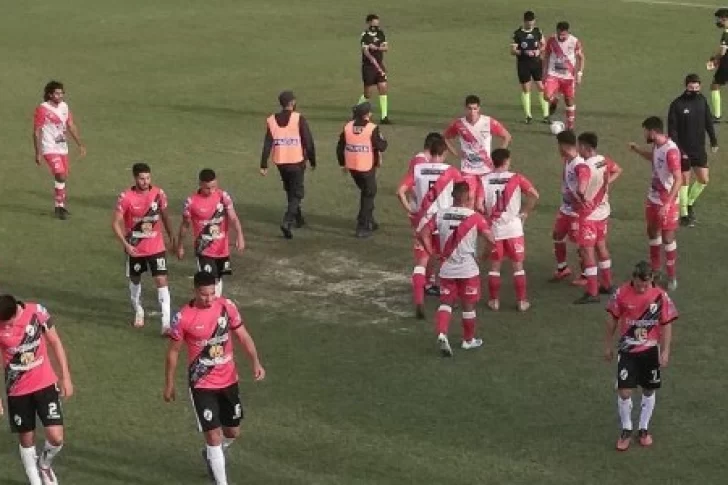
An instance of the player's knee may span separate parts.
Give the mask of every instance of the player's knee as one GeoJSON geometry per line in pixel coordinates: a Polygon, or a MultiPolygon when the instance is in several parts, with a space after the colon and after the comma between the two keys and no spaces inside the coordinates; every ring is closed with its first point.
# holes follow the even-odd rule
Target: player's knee
{"type": "Polygon", "coordinates": [[[704,185],[708,185],[709,181],[709,174],[706,172],[700,171],[696,173],[696,180],[700,183],[704,185]]]}
{"type": "Polygon", "coordinates": [[[621,399],[625,400],[631,398],[632,394],[632,389],[618,389],[618,394],[621,399]]]}
{"type": "Polygon", "coordinates": [[[51,426],[45,429],[46,440],[52,445],[57,447],[63,445],[64,441],[64,431],[62,426],[51,426]]]}
{"type": "Polygon", "coordinates": [[[643,389],[642,392],[643,395],[647,397],[648,397],[652,396],[655,392],[655,390],[653,389],[643,389]]]}
{"type": "Polygon", "coordinates": [[[232,439],[237,439],[240,435],[240,428],[238,427],[234,427],[232,428],[223,428],[223,434],[225,438],[232,439]]]}

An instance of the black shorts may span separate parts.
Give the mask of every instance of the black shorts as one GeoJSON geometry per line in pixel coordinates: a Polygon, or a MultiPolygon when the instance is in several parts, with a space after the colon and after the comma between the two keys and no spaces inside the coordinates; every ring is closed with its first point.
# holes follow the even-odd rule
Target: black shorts
{"type": "Polygon", "coordinates": [[[721,85],[725,85],[728,81],[728,62],[721,60],[720,64],[715,72],[713,80],[713,84],[721,85]]]}
{"type": "Polygon", "coordinates": [[[137,277],[150,270],[152,276],[166,275],[168,273],[167,268],[167,263],[166,254],[163,252],[154,255],[141,257],[135,257],[127,256],[127,264],[126,273],[127,277],[137,277]]]}
{"type": "Polygon", "coordinates": [[[219,279],[223,276],[232,274],[231,263],[229,257],[219,258],[210,257],[202,255],[197,255],[197,261],[198,271],[202,271],[210,273],[219,279]]]}
{"type": "Polygon", "coordinates": [[[240,398],[238,384],[236,383],[226,388],[220,389],[201,389],[191,388],[190,392],[193,406],[197,419],[199,431],[205,432],[222,427],[234,428],[239,426],[244,416],[243,406],[240,398]]]}
{"type": "Polygon", "coordinates": [[[362,79],[364,87],[373,86],[382,83],[387,83],[386,69],[383,64],[379,64],[385,72],[384,74],[380,73],[374,66],[367,64],[362,64],[362,79]]]}
{"type": "Polygon", "coordinates": [[[659,389],[661,386],[661,380],[659,356],[659,348],[656,346],[642,352],[636,353],[619,352],[618,356],[617,371],[617,389],[633,389],[639,386],[644,389],[659,389]]]}
{"type": "Polygon", "coordinates": [[[8,406],[7,412],[10,423],[10,428],[13,433],[22,433],[34,431],[36,428],[36,416],[39,418],[44,427],[63,425],[63,413],[60,398],[60,392],[55,384],[32,393],[20,396],[8,396],[7,400],[8,406]]]}
{"type": "Polygon", "coordinates": [[[708,168],[708,159],[707,152],[703,151],[705,152],[699,153],[683,153],[681,157],[681,172],[687,172],[694,168],[708,168]]]}
{"type": "Polygon", "coordinates": [[[517,61],[517,72],[519,83],[523,84],[531,81],[532,80],[537,82],[542,81],[542,64],[539,58],[534,59],[520,60],[517,61]]]}

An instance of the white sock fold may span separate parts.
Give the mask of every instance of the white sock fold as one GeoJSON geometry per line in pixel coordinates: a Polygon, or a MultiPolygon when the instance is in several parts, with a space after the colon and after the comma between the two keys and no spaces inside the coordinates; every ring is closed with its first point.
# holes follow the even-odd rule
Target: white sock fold
{"type": "Polygon", "coordinates": [[[141,283],[137,284],[130,281],[129,284],[130,298],[133,310],[135,311],[135,313],[143,312],[141,301],[141,294],[142,288],[141,283]]]}
{"type": "Polygon", "coordinates": [[[215,295],[218,297],[222,297],[223,283],[222,279],[220,279],[216,281],[215,286],[215,295]]]}
{"type": "Polygon", "coordinates": [[[162,315],[162,327],[165,328],[169,327],[171,319],[171,299],[169,289],[168,287],[162,287],[158,289],[158,299],[162,315]]]}
{"type": "Polygon", "coordinates": [[[19,448],[21,460],[28,478],[30,485],[42,485],[37,464],[36,447],[25,448],[21,446],[19,448]]]}
{"type": "Polygon", "coordinates": [[[225,463],[225,458],[222,445],[212,446],[207,445],[207,455],[217,485],[226,485],[228,484],[226,476],[225,463]]]}
{"type": "Polygon", "coordinates": [[[641,401],[641,407],[639,423],[639,429],[649,429],[650,421],[655,407],[656,401],[656,393],[653,392],[650,396],[643,395],[641,401]]]}
{"type": "Polygon", "coordinates": [[[46,440],[39,461],[40,466],[44,468],[52,467],[52,462],[55,457],[61,451],[63,447],[62,443],[57,446],[52,444],[46,440]]]}
{"type": "Polygon", "coordinates": [[[618,396],[618,409],[621,422],[621,428],[627,430],[632,430],[633,428],[632,419],[631,414],[633,405],[631,397],[624,399],[618,396]]]}

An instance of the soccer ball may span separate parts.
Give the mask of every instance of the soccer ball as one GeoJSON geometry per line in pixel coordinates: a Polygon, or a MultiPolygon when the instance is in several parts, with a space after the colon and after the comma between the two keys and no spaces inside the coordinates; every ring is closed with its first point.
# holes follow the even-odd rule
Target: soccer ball
{"type": "Polygon", "coordinates": [[[553,121],[550,125],[550,130],[553,135],[557,135],[562,132],[564,131],[565,127],[564,123],[560,121],[553,121]]]}

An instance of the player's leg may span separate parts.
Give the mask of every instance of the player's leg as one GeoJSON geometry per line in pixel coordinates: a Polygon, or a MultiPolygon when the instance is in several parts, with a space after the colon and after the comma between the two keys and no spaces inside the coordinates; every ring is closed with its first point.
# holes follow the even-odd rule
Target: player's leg
{"type": "Polygon", "coordinates": [[[149,258],[149,265],[151,274],[155,282],[157,288],[158,302],[160,306],[161,316],[161,333],[164,335],[169,332],[171,319],[171,298],[168,283],[166,254],[160,253],[149,258]]]}
{"type": "Polygon", "coordinates": [[[607,245],[608,228],[609,218],[604,219],[595,224],[597,235],[597,239],[595,248],[598,264],[600,293],[605,294],[611,294],[614,290],[613,286],[612,267],[611,255],[607,245]]]}
{"type": "Polygon", "coordinates": [[[461,347],[465,350],[470,350],[480,347],[483,343],[482,339],[475,337],[477,319],[476,306],[480,299],[481,285],[481,280],[480,275],[470,278],[457,280],[458,292],[459,298],[462,304],[462,315],[463,337],[461,347]]]}
{"type": "Polygon", "coordinates": [[[12,432],[18,435],[20,458],[30,485],[43,485],[41,481],[37,463],[37,453],[35,443],[36,411],[33,394],[21,396],[8,396],[7,401],[7,412],[10,424],[10,428],[12,432]]]}
{"type": "Polygon", "coordinates": [[[539,66],[539,75],[537,80],[534,76],[534,80],[539,92],[539,100],[542,112],[544,122],[548,122],[550,111],[549,103],[546,100],[544,96],[545,87],[543,82],[541,80],[541,69],[539,66]]]}
{"type": "Polygon", "coordinates": [[[68,160],[67,156],[56,154],[46,154],[44,158],[54,179],[54,200],[55,216],[64,221],[69,214],[65,207],[66,199],[66,183],[68,171],[68,160]]]}
{"type": "Polygon", "coordinates": [[[639,429],[638,433],[640,444],[646,447],[651,446],[653,441],[651,433],[649,431],[649,427],[656,403],[656,391],[661,387],[661,377],[659,359],[659,351],[656,346],[651,349],[638,354],[639,367],[640,371],[639,381],[642,388],[642,397],[640,406],[639,429]]]}
{"type": "Polygon", "coordinates": [[[301,209],[301,205],[305,195],[304,177],[305,175],[305,167],[304,162],[300,164],[292,164],[290,169],[291,173],[292,196],[289,201],[288,212],[291,214],[292,220],[295,224],[295,227],[299,228],[303,226],[303,217],[301,209]]]}
{"type": "Polygon", "coordinates": [[[215,295],[219,297],[222,295],[222,270],[226,260],[229,267],[229,258],[215,258],[199,255],[197,258],[198,271],[202,271],[211,274],[215,277],[215,295]]]}
{"type": "Polygon", "coordinates": [[[217,297],[221,297],[223,292],[223,277],[232,275],[232,269],[231,262],[229,257],[224,258],[215,258],[215,262],[217,270],[217,275],[215,289],[215,293],[217,297]]]}
{"type": "Polygon", "coordinates": [[[224,451],[228,449],[240,435],[240,426],[241,422],[244,418],[244,411],[242,402],[240,396],[238,383],[223,390],[220,394],[220,416],[223,436],[222,441],[222,446],[224,451]]]}
{"type": "Polygon", "coordinates": [[[415,314],[417,319],[425,319],[424,307],[425,289],[427,282],[426,274],[429,257],[421,242],[415,241],[415,262],[412,275],[411,282],[413,294],[413,303],[415,307],[415,314]]]}
{"type": "Polygon", "coordinates": [[[53,461],[60,452],[63,447],[64,441],[64,431],[62,407],[60,400],[60,394],[56,386],[52,385],[45,389],[34,393],[38,415],[45,429],[45,443],[38,459],[38,466],[42,481],[44,485],[54,485],[58,483],[52,467],[53,461]]]}
{"type": "Polygon", "coordinates": [[[617,396],[618,414],[620,419],[621,427],[621,432],[616,447],[618,451],[626,451],[629,447],[631,443],[633,429],[632,414],[633,405],[632,398],[632,394],[638,383],[638,371],[635,361],[634,354],[619,352],[617,356],[617,396]]]}
{"type": "Polygon", "coordinates": [[[709,170],[707,164],[707,153],[705,156],[695,159],[691,159],[692,169],[695,175],[695,181],[691,184],[688,192],[687,209],[690,225],[692,228],[695,224],[696,220],[694,209],[695,202],[707,186],[709,181],[709,170]]]}
{"type": "Polygon", "coordinates": [[[556,269],[552,281],[560,281],[571,275],[571,271],[568,266],[567,259],[567,243],[566,241],[571,222],[570,217],[558,212],[556,218],[553,229],[552,234],[553,243],[556,262],[556,269]]]}
{"type": "Polygon", "coordinates": [[[378,73],[372,66],[366,65],[362,65],[362,71],[363,93],[360,97],[357,104],[361,104],[371,99],[372,92],[377,83],[376,80],[378,73]]]}
{"type": "Polygon", "coordinates": [[[141,298],[142,287],[141,284],[141,275],[147,271],[147,263],[146,258],[138,258],[127,256],[126,263],[126,275],[129,281],[130,302],[135,315],[133,325],[136,329],[144,326],[144,319],[145,313],[142,305],[141,298]]]}
{"type": "Polygon", "coordinates": [[[223,438],[221,416],[221,400],[220,395],[223,390],[201,389],[191,389],[191,398],[200,431],[203,433],[205,444],[202,454],[212,480],[218,485],[227,485],[227,479],[225,465],[225,457],[222,444],[223,438]]]}
{"type": "Polygon", "coordinates": [[[575,125],[576,114],[575,93],[575,81],[571,80],[563,80],[560,87],[564,98],[566,117],[566,128],[574,130],[575,125]]]}
{"type": "Polygon", "coordinates": [[[295,228],[301,228],[305,226],[305,219],[302,212],[302,204],[305,194],[305,172],[306,170],[305,163],[301,163],[299,168],[297,172],[296,181],[296,189],[295,191],[298,196],[298,203],[297,210],[295,216],[295,228]]]}
{"type": "Polygon", "coordinates": [[[689,161],[686,154],[681,157],[682,171],[682,177],[681,184],[678,195],[678,199],[680,218],[680,224],[683,226],[690,226],[690,221],[688,208],[689,198],[689,192],[690,178],[689,161]]]}
{"type": "Polygon", "coordinates": [[[525,118],[526,124],[531,123],[532,119],[531,102],[531,72],[530,63],[519,60],[517,63],[517,75],[519,83],[521,87],[521,103],[525,118]]]}
{"type": "Polygon", "coordinates": [[[667,289],[670,291],[674,291],[677,287],[676,265],[677,261],[677,249],[676,234],[674,224],[667,223],[663,228],[662,235],[661,233],[665,255],[665,270],[667,278],[667,289]]]}
{"type": "Polygon", "coordinates": [[[501,272],[502,260],[504,256],[504,240],[497,240],[493,246],[489,258],[489,262],[488,285],[489,299],[487,304],[490,309],[494,311],[498,311],[500,306],[499,295],[501,284],[501,272]]]}
{"type": "Polygon", "coordinates": [[[645,209],[645,214],[647,226],[646,229],[648,240],[650,261],[652,270],[656,272],[661,271],[662,264],[661,261],[663,240],[661,230],[661,223],[659,215],[659,206],[649,203],[648,203],[645,209]]]}
{"type": "Polygon", "coordinates": [[[280,227],[281,231],[285,239],[291,239],[293,236],[291,228],[295,220],[296,212],[291,210],[296,206],[294,201],[295,193],[294,183],[290,164],[280,164],[278,167],[285,193],[286,193],[286,209],[280,227]]]}
{"type": "Polygon", "coordinates": [[[359,221],[362,229],[357,231],[357,237],[363,238],[371,236],[377,226],[374,220],[375,199],[377,192],[376,170],[372,169],[361,173],[361,185],[360,210],[359,221]]]}
{"type": "Polygon", "coordinates": [[[381,124],[392,124],[388,117],[388,85],[387,80],[385,76],[380,75],[378,79],[377,88],[379,96],[380,114],[380,119],[381,124]]]}
{"type": "Polygon", "coordinates": [[[596,261],[595,246],[592,244],[581,246],[580,248],[580,252],[585,275],[587,280],[587,283],[585,289],[585,294],[574,302],[575,304],[598,303],[600,302],[599,295],[598,272],[596,261]]]}
{"type": "Polygon", "coordinates": [[[558,103],[559,80],[553,77],[546,76],[543,86],[544,84],[543,95],[543,102],[548,105],[548,116],[544,118],[544,123],[550,123],[551,121],[550,117],[555,114],[558,103]]]}
{"type": "Polygon", "coordinates": [[[458,291],[456,280],[445,278],[441,278],[440,283],[440,304],[437,311],[435,320],[438,345],[443,356],[452,357],[452,350],[447,336],[452,315],[452,307],[457,299],[458,291]]]}

